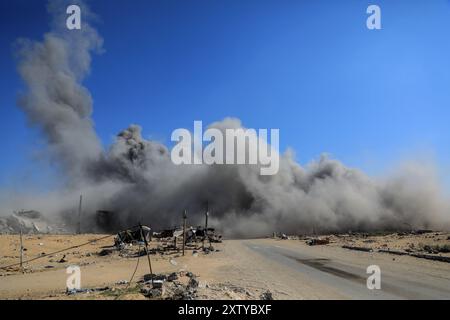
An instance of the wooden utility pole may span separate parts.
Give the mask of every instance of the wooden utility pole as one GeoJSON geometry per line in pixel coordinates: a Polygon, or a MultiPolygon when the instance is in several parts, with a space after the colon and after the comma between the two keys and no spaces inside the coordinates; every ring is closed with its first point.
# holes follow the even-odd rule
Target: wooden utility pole
{"type": "Polygon", "coordinates": [[[183,257],[185,255],[185,251],[186,235],[186,226],[187,214],[187,210],[184,210],[183,217],[183,236],[182,253],[183,257]]]}
{"type": "Polygon", "coordinates": [[[24,273],[23,262],[23,239],[22,228],[20,228],[20,266],[22,273],[24,273]]]}
{"type": "Polygon", "coordinates": [[[209,236],[208,235],[207,231],[208,225],[209,208],[209,203],[207,203],[207,206],[205,214],[205,221],[204,234],[202,246],[204,250],[205,239],[209,236]]]}
{"type": "Polygon", "coordinates": [[[78,214],[78,224],[77,233],[80,234],[81,234],[81,222],[82,206],[82,195],[80,195],[79,205],[78,214]]]}
{"type": "Polygon", "coordinates": [[[152,286],[153,288],[153,277],[152,266],[150,257],[148,249],[148,245],[146,237],[144,236],[141,223],[139,223],[139,227],[141,236],[141,240],[143,240],[145,245],[145,251],[147,256],[149,267],[151,280],[152,286]]]}

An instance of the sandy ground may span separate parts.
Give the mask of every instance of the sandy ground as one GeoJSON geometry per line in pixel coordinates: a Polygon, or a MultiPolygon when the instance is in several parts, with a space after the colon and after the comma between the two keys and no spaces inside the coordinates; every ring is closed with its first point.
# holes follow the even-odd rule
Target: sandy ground
{"type": "MultiPolygon", "coordinates": [[[[428,260],[407,256],[394,256],[389,254],[360,252],[344,249],[341,245],[347,245],[423,252],[425,246],[444,246],[450,242],[448,233],[431,233],[419,235],[402,235],[394,234],[379,236],[356,235],[330,236],[331,244],[311,247],[302,240],[257,239],[253,240],[226,240],[220,244],[213,244],[217,251],[206,254],[188,249],[184,257],[177,251],[151,255],[153,271],[158,274],[185,271],[189,271],[197,275],[199,280],[198,299],[259,299],[262,293],[269,290],[275,299],[358,299],[385,298],[392,299],[450,298],[450,267],[449,263],[428,260]],[[365,285],[365,267],[374,263],[381,265],[389,282],[383,292],[377,295],[367,292],[365,285]]],[[[133,281],[129,286],[121,283],[129,280],[136,266],[138,258],[122,256],[117,252],[104,256],[97,255],[101,250],[110,248],[113,241],[112,237],[85,246],[50,256],[25,264],[24,274],[17,266],[0,271],[0,299],[114,299],[120,293],[120,299],[145,299],[135,282],[150,272],[146,256],[139,259],[139,265],[133,281]],[[81,288],[109,288],[103,291],[65,295],[67,277],[66,268],[71,265],[78,265],[81,269],[81,288]]],[[[24,260],[101,238],[101,235],[27,235],[23,237],[25,250],[24,260]]],[[[0,235],[0,267],[19,262],[20,243],[19,235],[0,235]]],[[[162,244],[154,241],[150,247],[155,248],[162,244]]],[[[438,255],[448,255],[448,253],[434,253],[438,255]]]]}
{"type": "Polygon", "coordinates": [[[433,254],[450,257],[450,233],[446,232],[429,232],[422,234],[409,234],[395,233],[384,235],[334,235],[328,236],[333,246],[340,246],[344,245],[370,248],[375,250],[379,249],[400,251],[400,252],[433,254]],[[447,248],[448,252],[434,252],[437,248],[442,249],[447,248]]]}
{"type": "MultiPolygon", "coordinates": [[[[89,299],[94,298],[107,299],[114,298],[113,292],[123,290],[128,284],[119,284],[130,280],[137,263],[138,258],[122,256],[118,251],[106,256],[98,255],[102,250],[111,248],[113,236],[84,246],[49,256],[24,264],[24,272],[17,266],[0,271],[0,299],[89,299]],[[81,287],[93,289],[107,287],[111,288],[103,292],[92,292],[88,294],[78,294],[69,296],[65,294],[68,275],[65,269],[73,264],[81,267],[81,287]]],[[[187,249],[184,257],[181,250],[169,250],[164,254],[156,254],[150,255],[153,272],[157,274],[168,274],[174,272],[189,271],[197,275],[200,285],[198,292],[198,299],[245,299],[258,297],[258,292],[251,293],[224,280],[216,271],[231,265],[222,249],[224,244],[213,244],[215,249],[212,253],[206,254],[199,250],[187,249]]],[[[23,261],[39,256],[88,242],[106,236],[90,234],[86,235],[28,235],[23,237],[24,251],[23,261]]],[[[20,239],[18,235],[0,235],[0,267],[20,262],[20,239]]],[[[150,272],[147,257],[143,256],[139,259],[139,263],[135,277],[129,287],[134,288],[137,281],[150,272]]],[[[144,298],[141,294],[137,294],[132,290],[128,290],[132,293],[123,295],[121,299],[139,299],[144,298]]],[[[159,247],[161,242],[152,241],[149,249],[159,247]]],[[[129,249],[137,251],[137,245],[129,249]]]]}

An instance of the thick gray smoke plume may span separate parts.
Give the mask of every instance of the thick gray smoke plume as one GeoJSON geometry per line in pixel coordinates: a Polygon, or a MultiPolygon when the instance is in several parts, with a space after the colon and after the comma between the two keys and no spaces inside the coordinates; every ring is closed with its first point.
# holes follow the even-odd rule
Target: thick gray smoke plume
{"type": "MultiPolygon", "coordinates": [[[[47,139],[51,153],[66,172],[70,171],[71,178],[83,178],[86,163],[96,160],[102,152],[101,146],[94,130],[91,118],[92,110],[92,99],[88,90],[82,86],[81,82],[90,69],[91,57],[91,50],[101,50],[102,40],[95,30],[85,22],[80,31],[73,32],[68,30],[65,23],[65,7],[62,1],[49,2],[48,8],[54,19],[53,24],[56,28],[52,32],[45,34],[43,42],[33,42],[25,40],[19,40],[20,49],[18,53],[20,58],[19,72],[28,88],[27,92],[20,98],[19,105],[26,113],[30,122],[41,129],[47,139]]],[[[87,8],[83,8],[83,13],[89,14],[87,8]]]]}
{"type": "MultiPolygon", "coordinates": [[[[261,176],[258,166],[234,165],[189,165],[175,166],[171,161],[167,147],[159,143],[142,139],[140,126],[134,125],[118,134],[115,142],[106,150],[100,144],[91,119],[92,99],[87,89],[82,86],[83,79],[89,72],[92,52],[101,49],[102,41],[94,29],[83,20],[82,31],[68,31],[58,17],[65,17],[64,6],[50,5],[51,11],[56,18],[53,31],[45,35],[42,42],[23,42],[20,50],[19,71],[27,88],[19,103],[32,125],[41,129],[48,142],[49,153],[60,166],[67,181],[67,189],[47,197],[52,204],[32,208],[71,219],[71,213],[76,211],[77,197],[82,192],[85,200],[84,212],[90,220],[85,221],[85,228],[98,231],[102,226],[94,217],[97,210],[107,210],[116,213],[109,227],[113,229],[133,225],[140,221],[156,228],[168,227],[179,224],[183,210],[188,209],[190,223],[195,225],[203,220],[204,209],[207,202],[212,210],[211,223],[222,230],[226,235],[247,237],[270,234],[275,231],[290,233],[422,228],[449,228],[449,204],[443,196],[432,168],[421,166],[406,166],[387,179],[373,179],[358,170],[348,168],[338,161],[325,156],[305,167],[298,165],[290,151],[281,156],[279,174],[272,176],[261,176]]],[[[229,118],[209,125],[222,130],[243,127],[238,119],[229,118]]],[[[82,11],[86,12],[87,8],[83,4],[82,11]]]]}

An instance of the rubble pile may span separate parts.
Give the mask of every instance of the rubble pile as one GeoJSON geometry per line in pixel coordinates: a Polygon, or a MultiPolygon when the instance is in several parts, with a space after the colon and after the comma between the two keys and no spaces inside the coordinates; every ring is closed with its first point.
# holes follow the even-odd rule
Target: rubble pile
{"type": "Polygon", "coordinates": [[[242,287],[239,287],[229,283],[225,283],[207,284],[206,281],[200,281],[196,275],[188,271],[181,271],[163,275],[153,275],[153,285],[150,275],[146,275],[140,282],[140,293],[148,299],[163,300],[191,300],[214,299],[228,299],[239,300],[254,299],[273,300],[271,292],[267,291],[258,296],[257,294],[253,293],[242,287]]]}
{"type": "Polygon", "coordinates": [[[6,217],[0,217],[0,234],[17,234],[21,232],[25,234],[59,234],[67,232],[67,227],[63,224],[58,224],[51,220],[46,218],[40,212],[32,210],[27,211],[21,211],[15,212],[11,215],[6,217]]]}
{"type": "Polygon", "coordinates": [[[175,272],[168,275],[145,275],[141,281],[143,285],[140,291],[145,297],[152,299],[177,300],[193,300],[197,298],[197,290],[199,286],[199,282],[196,275],[190,272],[181,271],[179,272],[175,272]]]}

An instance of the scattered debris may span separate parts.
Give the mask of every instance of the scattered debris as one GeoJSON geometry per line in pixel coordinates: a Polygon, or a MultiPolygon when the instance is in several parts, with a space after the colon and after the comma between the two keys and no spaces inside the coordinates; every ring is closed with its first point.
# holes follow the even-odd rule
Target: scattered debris
{"type": "Polygon", "coordinates": [[[100,292],[105,291],[111,289],[108,287],[98,287],[100,288],[96,288],[88,289],[89,288],[81,289],[66,289],[66,294],[68,295],[72,295],[82,293],[100,292]]]}
{"type": "Polygon", "coordinates": [[[222,235],[217,233],[216,232],[215,228],[210,228],[209,226],[206,230],[204,227],[199,226],[195,229],[191,227],[187,232],[187,242],[192,242],[205,241],[205,240],[211,243],[221,243],[222,241],[222,235]]]}
{"type": "Polygon", "coordinates": [[[149,298],[158,298],[163,296],[164,292],[161,286],[161,288],[155,288],[143,287],[140,292],[146,297],[149,298]]]}
{"type": "Polygon", "coordinates": [[[423,250],[429,253],[435,254],[442,253],[450,253],[450,245],[424,245],[423,248],[423,250]]]}
{"type": "Polygon", "coordinates": [[[272,293],[268,290],[264,292],[260,295],[260,299],[263,300],[274,300],[273,297],[272,293]]]}
{"type": "Polygon", "coordinates": [[[194,300],[197,296],[197,288],[199,287],[199,283],[195,276],[190,272],[179,271],[181,272],[175,273],[175,272],[168,275],[160,274],[152,275],[148,274],[144,276],[144,285],[140,290],[141,294],[148,298],[153,299],[183,300],[194,300]],[[179,277],[188,277],[190,281],[179,281],[179,277]],[[153,277],[153,282],[151,281],[153,277]]]}
{"type": "Polygon", "coordinates": [[[153,286],[153,289],[161,289],[163,286],[165,280],[161,280],[163,279],[159,280],[154,280],[151,282],[153,286]]]}
{"type": "MultiPolygon", "coordinates": [[[[418,258],[420,258],[437,261],[445,262],[450,263],[450,257],[448,256],[444,256],[427,254],[423,254],[404,251],[404,252],[400,251],[385,249],[380,249],[376,252],[391,254],[398,255],[403,256],[401,255],[406,255],[418,258]]],[[[342,246],[342,248],[353,250],[369,252],[373,252],[374,250],[370,248],[360,247],[359,247],[342,246]]]]}
{"type": "Polygon", "coordinates": [[[188,285],[193,288],[197,288],[199,285],[199,281],[195,278],[197,277],[191,277],[190,281],[189,279],[189,283],[188,285]]]}
{"type": "Polygon", "coordinates": [[[417,258],[421,258],[430,260],[439,261],[443,262],[450,263],[450,257],[446,256],[431,255],[425,254],[409,254],[409,255],[417,258]]]}
{"type": "Polygon", "coordinates": [[[146,240],[144,241],[150,242],[151,240],[151,230],[148,226],[143,226],[141,227],[138,226],[132,229],[122,231],[118,233],[115,239],[115,245],[118,247],[123,244],[127,244],[140,242],[146,240]]]}
{"type": "Polygon", "coordinates": [[[178,276],[176,272],[171,273],[167,278],[167,281],[171,282],[177,280],[178,280],[178,276]]]}
{"type": "Polygon", "coordinates": [[[311,246],[318,245],[326,245],[330,243],[330,239],[328,238],[320,239],[322,238],[314,238],[306,241],[306,245],[307,244],[311,246]]]}
{"type": "Polygon", "coordinates": [[[156,238],[161,239],[166,238],[170,238],[174,237],[174,233],[178,230],[181,230],[179,229],[176,228],[172,229],[166,229],[159,232],[153,232],[153,236],[156,238]]]}
{"type": "Polygon", "coordinates": [[[152,279],[154,284],[157,281],[165,281],[167,278],[167,276],[163,274],[145,274],[143,277],[143,279],[144,283],[148,283],[152,281],[152,279]]]}

